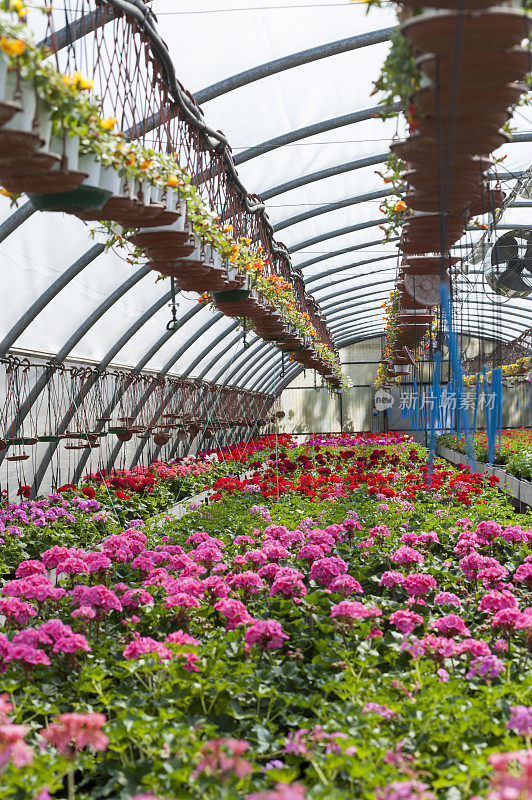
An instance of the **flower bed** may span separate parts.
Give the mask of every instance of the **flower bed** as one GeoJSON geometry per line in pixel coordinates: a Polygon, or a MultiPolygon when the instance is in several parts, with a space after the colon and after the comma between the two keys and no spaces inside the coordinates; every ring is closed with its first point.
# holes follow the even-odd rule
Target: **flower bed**
{"type": "MultiPolygon", "coordinates": [[[[508,472],[516,477],[532,481],[532,432],[528,427],[518,429],[503,429],[501,439],[501,445],[496,450],[494,464],[503,465],[508,472]]],[[[487,435],[485,431],[476,431],[474,447],[476,460],[488,463],[488,446],[487,435]]],[[[444,434],[438,438],[438,444],[465,454],[466,448],[464,439],[451,434],[444,434]]]]}
{"type": "MultiPolygon", "coordinates": [[[[77,547],[91,546],[106,533],[119,532],[128,520],[147,519],[169,508],[177,502],[204,490],[206,481],[214,475],[238,474],[249,457],[260,458],[261,451],[275,444],[276,436],[264,436],[245,443],[180,459],[170,464],[155,462],[148,468],[138,467],[128,470],[114,470],[109,474],[102,472],[86,476],[80,485],[65,484],[47,498],[16,503],[5,500],[0,506],[0,577],[12,572],[21,560],[37,558],[45,550],[54,545],[77,547]]],[[[31,486],[22,486],[17,493],[22,498],[29,497],[31,486]]],[[[279,441],[285,445],[289,439],[280,435],[279,441]]]]}
{"type": "Polygon", "coordinates": [[[53,547],[20,566],[1,591],[0,612],[7,618],[0,640],[4,695],[0,703],[0,798],[129,798],[285,800],[356,798],[431,800],[486,795],[493,766],[491,799],[530,797],[530,736],[532,732],[531,683],[527,672],[531,631],[532,539],[528,517],[516,515],[491,480],[437,464],[429,482],[426,451],[405,437],[379,437],[341,445],[333,440],[300,447],[275,446],[246,453],[250,479],[218,478],[216,500],[161,529],[139,520],[90,549],[53,547]]]}

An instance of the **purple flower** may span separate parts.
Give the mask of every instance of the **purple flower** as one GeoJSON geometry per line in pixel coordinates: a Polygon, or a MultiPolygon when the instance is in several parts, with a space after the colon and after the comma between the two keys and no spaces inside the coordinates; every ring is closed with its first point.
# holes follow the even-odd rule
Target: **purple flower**
{"type": "Polygon", "coordinates": [[[496,656],[491,655],[476,657],[471,663],[470,668],[466,676],[468,680],[470,680],[475,677],[481,677],[488,681],[499,676],[505,670],[504,662],[496,656]]]}
{"type": "Polygon", "coordinates": [[[513,730],[522,735],[529,736],[532,734],[532,707],[527,707],[523,705],[509,707],[511,714],[506,727],[511,730],[513,730]]]}

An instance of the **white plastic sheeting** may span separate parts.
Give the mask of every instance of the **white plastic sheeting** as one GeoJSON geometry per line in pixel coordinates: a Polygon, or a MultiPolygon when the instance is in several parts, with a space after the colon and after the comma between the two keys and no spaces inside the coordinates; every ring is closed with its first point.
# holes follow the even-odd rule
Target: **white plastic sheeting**
{"type": "MultiPolygon", "coordinates": [[[[213,0],[154,0],[151,4],[183,85],[194,93],[242,71],[300,51],[396,24],[392,8],[370,10],[344,0],[213,0]]],[[[375,106],[379,98],[370,94],[389,45],[382,43],[323,59],[259,80],[207,102],[203,107],[208,124],[228,135],[235,156],[260,143],[301,128],[375,106]]],[[[383,331],[381,304],[392,287],[396,264],[396,245],[382,243],[382,232],[377,224],[345,234],[329,236],[336,231],[381,219],[379,198],[321,214],[281,229],[276,236],[293,250],[293,264],[302,266],[311,292],[322,302],[333,332],[339,328],[338,343],[383,331]],[[334,252],[350,248],[358,249],[336,256],[334,252]]],[[[61,273],[93,245],[88,226],[66,215],[35,213],[0,245],[2,264],[2,337],[61,273]]],[[[353,161],[387,152],[392,136],[405,133],[403,121],[372,119],[302,139],[240,164],[239,173],[249,191],[260,194],[292,180],[353,161]]],[[[56,355],[84,321],[139,267],[132,267],[114,252],[101,254],[56,296],[17,339],[12,348],[56,355]]],[[[211,349],[209,345],[234,324],[229,318],[214,322],[200,337],[198,333],[212,318],[212,311],[203,307],[150,357],[145,368],[158,371],[166,366],[180,349],[183,354],[170,366],[170,374],[183,374],[206,351],[189,375],[214,379],[227,364],[222,381],[259,351],[259,345],[245,352],[235,330],[211,349]]],[[[270,219],[274,225],[317,208],[385,189],[375,165],[329,177],[273,196],[266,203],[270,219]]],[[[131,325],[169,289],[168,281],[155,283],[155,275],[149,274],[121,296],[71,349],[69,356],[98,363],[131,325]]],[[[490,325],[507,340],[527,327],[528,299],[500,306],[472,273],[464,286],[462,320],[474,332],[490,333],[490,325]],[[520,317],[510,317],[510,309],[518,310],[520,317]],[[501,315],[505,318],[504,329],[496,320],[501,315]]],[[[171,312],[164,305],[117,353],[112,363],[134,367],[163,336],[171,312]]],[[[513,173],[526,169],[532,161],[532,143],[514,143],[496,153],[507,156],[499,170],[504,187],[511,187],[513,173]]],[[[280,355],[274,348],[262,349],[272,354],[250,372],[237,369],[235,376],[243,385],[255,388],[279,371],[280,355]]],[[[527,207],[507,210],[502,224],[526,224],[531,217],[527,207]]],[[[526,107],[517,111],[513,124],[518,132],[532,132],[531,112],[526,107]]],[[[181,318],[198,303],[195,293],[180,293],[178,314],[181,318]]],[[[0,198],[0,222],[12,213],[6,198],[0,198]]],[[[69,0],[62,0],[55,10],[58,27],[69,0]]],[[[462,240],[467,244],[479,237],[475,230],[462,240]]]]}

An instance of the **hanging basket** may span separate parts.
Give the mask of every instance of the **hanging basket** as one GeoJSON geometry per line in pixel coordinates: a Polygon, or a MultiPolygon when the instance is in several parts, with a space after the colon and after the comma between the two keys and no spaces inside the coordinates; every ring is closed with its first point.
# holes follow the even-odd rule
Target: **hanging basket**
{"type": "Polygon", "coordinates": [[[56,212],[66,212],[77,211],[85,209],[102,209],[111,196],[109,191],[93,186],[81,185],[78,188],[68,192],[60,192],[52,194],[36,194],[30,193],[29,196],[33,206],[38,210],[56,212]]]}
{"type": "Polygon", "coordinates": [[[157,432],[159,433],[154,434],[153,439],[155,444],[159,446],[163,446],[167,444],[170,440],[170,435],[162,432],[157,432]]]}
{"type": "Polygon", "coordinates": [[[0,129],[0,152],[4,161],[15,162],[28,157],[39,149],[44,143],[38,134],[29,131],[7,128],[0,129]]]}
{"type": "Polygon", "coordinates": [[[450,108],[457,119],[457,127],[461,126],[460,121],[461,116],[491,112],[496,112],[501,108],[506,108],[517,102],[522,93],[521,87],[515,84],[503,84],[499,86],[492,86],[487,88],[469,87],[460,87],[456,93],[452,92],[453,87],[439,89],[438,94],[433,87],[420,88],[412,97],[412,102],[420,115],[435,115],[439,112],[442,118],[450,116],[450,108]]]}
{"type": "MultiPolygon", "coordinates": [[[[459,78],[460,86],[467,87],[475,86],[482,89],[493,86],[500,86],[524,79],[529,71],[529,52],[520,47],[516,47],[506,52],[495,52],[490,49],[488,58],[480,59],[475,55],[462,52],[460,58],[460,73],[459,78]]],[[[452,84],[455,65],[453,56],[450,52],[446,57],[435,58],[433,54],[425,54],[416,59],[416,67],[435,85],[438,81],[441,85],[448,86],[452,84]]],[[[490,0],[486,0],[486,5],[494,5],[490,0]]],[[[468,0],[468,7],[472,7],[471,0],[468,0]]],[[[410,6],[415,4],[409,1],[410,6]]]]}
{"type": "Polygon", "coordinates": [[[442,13],[426,12],[408,19],[401,25],[401,31],[415,50],[446,56],[453,51],[455,40],[458,20],[461,19],[461,49],[463,53],[477,54],[481,57],[486,55],[486,43],[489,43],[490,52],[501,52],[517,45],[528,36],[527,18],[521,11],[505,8],[491,8],[480,14],[471,11],[442,13]]]}
{"type": "Polygon", "coordinates": [[[0,127],[4,125],[10,121],[16,113],[22,112],[22,106],[17,103],[9,101],[5,101],[0,103],[0,127]]]}
{"type": "Polygon", "coordinates": [[[35,445],[38,441],[38,437],[16,437],[14,438],[8,438],[5,440],[7,445],[10,446],[31,445],[35,445]]]}
{"type": "Polygon", "coordinates": [[[85,172],[71,171],[64,172],[52,170],[35,176],[20,176],[4,182],[5,187],[10,191],[22,192],[32,195],[39,195],[58,194],[72,192],[80,186],[87,176],[85,172]]]}
{"type": "Polygon", "coordinates": [[[57,434],[53,435],[43,435],[38,437],[39,441],[40,442],[44,442],[48,443],[57,442],[61,440],[61,437],[57,434]]]}

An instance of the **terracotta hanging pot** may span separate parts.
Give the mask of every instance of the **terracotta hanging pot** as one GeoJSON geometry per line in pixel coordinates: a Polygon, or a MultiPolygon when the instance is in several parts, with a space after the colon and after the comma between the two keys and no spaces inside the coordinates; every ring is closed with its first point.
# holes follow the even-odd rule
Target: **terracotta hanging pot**
{"type": "MultiPolygon", "coordinates": [[[[479,58],[475,55],[462,52],[460,57],[459,74],[460,87],[478,87],[482,90],[492,86],[500,86],[524,79],[530,69],[528,51],[520,47],[515,47],[504,52],[494,52],[490,50],[486,58],[479,58]]],[[[454,57],[452,52],[437,59],[433,54],[425,54],[415,59],[416,66],[434,85],[438,84],[449,87],[452,83],[454,71],[454,57]]]]}
{"type": "Polygon", "coordinates": [[[131,440],[131,439],[133,435],[133,431],[124,429],[124,430],[115,433],[117,437],[120,441],[125,442],[131,440]]]}
{"type": "MultiPolygon", "coordinates": [[[[65,172],[53,170],[36,176],[19,177],[4,181],[4,186],[11,191],[23,192],[33,195],[43,195],[65,193],[71,192],[78,188],[83,182],[87,176],[86,173],[75,171],[69,171],[65,172]]],[[[36,198],[36,203],[41,201],[36,198]]]]}
{"type": "Polygon", "coordinates": [[[522,94],[522,88],[515,84],[503,84],[499,86],[492,86],[487,88],[469,87],[459,87],[458,91],[454,92],[452,87],[437,90],[429,87],[423,88],[415,92],[412,96],[412,100],[419,114],[436,117],[439,104],[439,113],[443,119],[453,115],[456,119],[456,127],[460,129],[460,117],[474,114],[496,112],[500,109],[505,109],[517,102],[522,94]]]}
{"type": "Polygon", "coordinates": [[[500,207],[504,200],[506,195],[499,187],[498,189],[489,189],[481,192],[479,198],[472,201],[469,207],[469,215],[472,217],[485,214],[494,210],[500,207]]]}
{"type": "Polygon", "coordinates": [[[118,196],[111,196],[106,202],[102,208],[97,210],[85,210],[73,212],[78,218],[89,221],[108,221],[115,222],[126,228],[133,228],[140,214],[139,203],[129,196],[123,195],[118,196]]]}
{"type": "Polygon", "coordinates": [[[166,433],[162,432],[156,432],[153,437],[154,443],[159,446],[163,446],[167,444],[170,440],[170,435],[166,433]]]}
{"type": "Polygon", "coordinates": [[[22,112],[22,106],[16,102],[8,101],[4,101],[0,103],[0,127],[1,127],[10,121],[16,113],[22,112]]]}
{"type": "MultiPolygon", "coordinates": [[[[417,190],[439,194],[438,177],[436,171],[434,173],[428,170],[408,170],[403,176],[406,183],[417,190]]],[[[450,177],[450,186],[452,191],[457,192],[462,192],[466,197],[470,197],[469,191],[475,191],[479,181],[479,173],[472,171],[468,173],[454,171],[450,177]]],[[[445,193],[447,182],[446,180],[442,187],[442,196],[445,197],[445,193]]]]}
{"type": "MultiPolygon", "coordinates": [[[[405,274],[425,274],[421,270],[427,270],[429,275],[433,271],[440,271],[442,263],[442,259],[440,255],[418,255],[407,257],[405,264],[402,265],[402,269],[405,274]]],[[[461,259],[456,256],[449,257],[449,255],[445,253],[444,260],[445,269],[450,265],[455,265],[461,259]]]]}
{"type": "Polygon", "coordinates": [[[138,219],[138,227],[147,227],[156,226],[166,209],[165,205],[162,203],[151,203],[147,205],[142,204],[138,219]]]}
{"type": "Polygon", "coordinates": [[[451,11],[447,13],[430,13],[425,12],[420,15],[411,17],[400,26],[403,34],[415,50],[442,55],[452,52],[456,36],[458,19],[462,16],[461,33],[461,51],[471,54],[476,53],[481,57],[486,54],[486,43],[489,43],[490,52],[501,52],[517,45],[528,36],[527,17],[520,11],[504,8],[490,8],[480,14],[473,12],[456,13],[451,11]]]}
{"type": "Polygon", "coordinates": [[[45,144],[38,134],[32,132],[8,128],[2,128],[0,131],[0,152],[5,160],[9,159],[16,160],[27,158],[45,144]]]}
{"type": "Polygon", "coordinates": [[[179,219],[181,215],[180,211],[172,210],[169,209],[164,206],[163,210],[158,214],[150,224],[150,225],[154,227],[165,226],[169,226],[174,224],[179,219]]]}
{"type": "Polygon", "coordinates": [[[4,438],[0,438],[0,451],[5,450],[7,447],[7,443],[5,439],[4,438]]]}
{"type": "MultiPolygon", "coordinates": [[[[438,212],[442,210],[456,216],[463,216],[472,200],[467,199],[462,193],[454,190],[451,186],[451,190],[446,199],[445,209],[440,209],[440,199],[437,192],[433,192],[417,190],[407,193],[403,198],[408,208],[413,211],[428,212],[438,212]]],[[[478,193],[480,196],[480,183],[478,193]]]]}
{"type": "Polygon", "coordinates": [[[19,454],[6,456],[6,460],[9,461],[15,462],[28,460],[30,456],[27,453],[23,452],[24,453],[19,453],[19,454]]]}
{"type": "MultiPolygon", "coordinates": [[[[468,11],[487,8],[493,5],[493,0],[464,0],[438,0],[431,0],[431,8],[438,9],[464,9],[468,11]]],[[[408,6],[415,9],[426,8],[426,0],[408,0],[408,6]]]]}
{"type": "Polygon", "coordinates": [[[34,176],[43,173],[49,172],[51,168],[59,163],[59,158],[53,154],[39,153],[34,153],[23,159],[18,160],[6,159],[0,156],[0,174],[3,180],[17,178],[17,176],[23,177],[34,176]]]}
{"type": "MultiPolygon", "coordinates": [[[[396,141],[391,144],[390,149],[397,156],[409,164],[422,164],[427,159],[434,160],[440,157],[437,139],[417,132],[406,139],[396,141]]],[[[456,147],[456,140],[453,147],[453,160],[460,159],[471,155],[471,144],[469,141],[461,143],[461,147],[456,147]]],[[[441,157],[444,163],[447,163],[446,143],[443,141],[441,157]]]]}
{"type": "Polygon", "coordinates": [[[131,243],[148,251],[152,259],[174,259],[185,258],[193,252],[195,248],[195,242],[193,237],[186,231],[140,231],[128,237],[131,243]]]}

